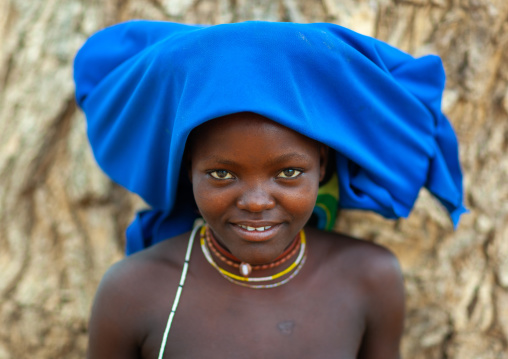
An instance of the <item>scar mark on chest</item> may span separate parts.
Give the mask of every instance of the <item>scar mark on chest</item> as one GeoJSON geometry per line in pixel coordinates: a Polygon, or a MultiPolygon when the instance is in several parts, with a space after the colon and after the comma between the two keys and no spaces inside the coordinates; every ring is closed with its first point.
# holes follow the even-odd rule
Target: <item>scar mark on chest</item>
{"type": "Polygon", "coordinates": [[[277,327],[280,333],[287,336],[291,335],[295,327],[295,322],[291,320],[286,321],[278,322],[277,327]]]}

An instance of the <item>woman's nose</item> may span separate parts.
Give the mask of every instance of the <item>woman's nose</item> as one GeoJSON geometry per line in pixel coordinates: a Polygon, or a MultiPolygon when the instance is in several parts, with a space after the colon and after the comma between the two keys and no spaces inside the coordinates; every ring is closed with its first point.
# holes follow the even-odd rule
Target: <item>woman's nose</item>
{"type": "Polygon", "coordinates": [[[268,190],[258,186],[254,188],[245,189],[242,193],[238,199],[237,204],[238,208],[251,212],[262,212],[262,211],[274,208],[275,204],[275,200],[268,190]]]}

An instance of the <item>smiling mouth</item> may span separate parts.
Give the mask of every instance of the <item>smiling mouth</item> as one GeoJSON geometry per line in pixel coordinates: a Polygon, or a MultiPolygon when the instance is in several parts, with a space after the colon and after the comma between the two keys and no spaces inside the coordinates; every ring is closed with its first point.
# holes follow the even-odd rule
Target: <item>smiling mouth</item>
{"type": "Polygon", "coordinates": [[[252,227],[239,224],[237,225],[242,228],[247,230],[248,231],[255,231],[262,232],[271,228],[273,226],[256,227],[252,227]]]}
{"type": "Polygon", "coordinates": [[[236,223],[232,223],[234,231],[242,238],[250,242],[262,242],[267,241],[277,235],[281,229],[281,223],[271,223],[267,225],[269,223],[261,223],[256,226],[253,222],[251,225],[236,223]]]}

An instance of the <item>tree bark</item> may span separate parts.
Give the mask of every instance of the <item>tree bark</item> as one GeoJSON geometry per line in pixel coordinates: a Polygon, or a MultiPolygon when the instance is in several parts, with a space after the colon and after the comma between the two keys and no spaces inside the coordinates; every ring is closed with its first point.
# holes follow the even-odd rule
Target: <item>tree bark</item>
{"type": "Polygon", "coordinates": [[[337,230],[386,245],[399,257],[405,274],[407,297],[407,319],[402,351],[405,358],[505,358],[508,344],[508,58],[508,3],[504,0],[277,0],[118,0],[114,1],[58,0],[37,1],[1,0],[0,5],[0,273],[0,358],[83,358],[86,348],[88,315],[96,287],[105,270],[123,255],[124,230],[136,210],[143,207],[143,202],[108,180],[95,164],[87,143],[84,117],[75,104],[72,77],[72,61],[75,53],[89,35],[107,25],[134,18],[213,24],[257,19],[275,21],[314,22],[333,22],[388,42],[416,56],[432,53],[442,56],[448,78],[443,106],[458,134],[465,181],[466,202],[471,212],[464,216],[458,230],[454,231],[443,209],[423,190],[410,218],[394,221],[385,220],[376,215],[358,211],[340,212],[337,230]]]}

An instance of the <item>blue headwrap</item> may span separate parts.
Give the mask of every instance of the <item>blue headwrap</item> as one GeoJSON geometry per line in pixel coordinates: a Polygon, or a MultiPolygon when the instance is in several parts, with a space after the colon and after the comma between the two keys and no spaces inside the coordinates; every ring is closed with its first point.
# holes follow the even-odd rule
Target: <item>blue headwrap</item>
{"type": "Polygon", "coordinates": [[[440,57],[428,56],[416,59],[380,41],[332,24],[309,24],[250,22],[209,26],[195,26],[164,22],[132,21],[102,30],[91,37],[77,54],[74,66],[77,102],[87,115],[89,141],[99,165],[115,182],[140,195],[153,209],[139,213],[127,232],[127,252],[131,253],[159,241],[188,230],[197,215],[190,185],[180,170],[186,139],[192,129],[208,120],[238,112],[257,113],[329,146],[335,153],[341,208],[372,210],[388,218],[407,217],[423,185],[444,205],[456,225],[463,211],[462,176],[458,159],[458,144],[452,127],[440,110],[445,77],[440,57]]]}

